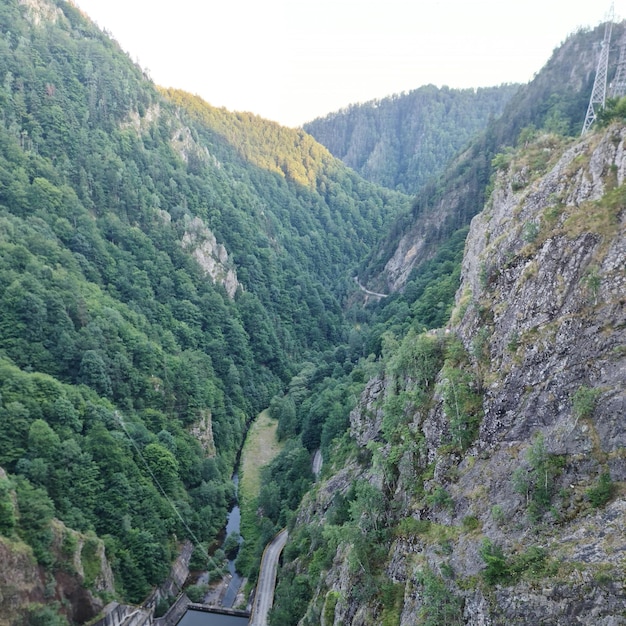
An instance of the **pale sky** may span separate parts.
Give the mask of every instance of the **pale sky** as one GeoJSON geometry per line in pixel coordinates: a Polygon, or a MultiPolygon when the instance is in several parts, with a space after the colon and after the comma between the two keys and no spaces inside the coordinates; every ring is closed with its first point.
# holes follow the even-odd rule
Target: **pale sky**
{"type": "MultiPolygon", "coordinates": [[[[73,0],[82,10],[117,40],[123,49],[148,72],[158,85],[180,88],[199,95],[212,105],[239,111],[249,111],[287,126],[297,126],[346,106],[407,91],[429,84],[458,88],[477,87],[529,81],[566,37],[580,27],[594,27],[606,19],[611,0],[447,0],[315,0],[73,0]]],[[[624,15],[623,0],[616,2],[616,14],[624,15]]]]}

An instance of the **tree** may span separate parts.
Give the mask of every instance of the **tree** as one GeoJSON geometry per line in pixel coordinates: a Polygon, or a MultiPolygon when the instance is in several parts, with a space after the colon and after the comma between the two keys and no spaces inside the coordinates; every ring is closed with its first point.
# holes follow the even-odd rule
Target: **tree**
{"type": "Polygon", "coordinates": [[[171,493],[178,483],[179,478],[178,474],[179,466],[177,461],[173,454],[159,443],[150,443],[143,449],[143,456],[147,463],[153,475],[160,485],[167,493],[171,493]]]}
{"type": "Polygon", "coordinates": [[[102,396],[110,396],[112,392],[111,380],[110,380],[104,360],[97,350],[86,350],[83,356],[80,365],[78,377],[78,382],[91,387],[102,396]]]}

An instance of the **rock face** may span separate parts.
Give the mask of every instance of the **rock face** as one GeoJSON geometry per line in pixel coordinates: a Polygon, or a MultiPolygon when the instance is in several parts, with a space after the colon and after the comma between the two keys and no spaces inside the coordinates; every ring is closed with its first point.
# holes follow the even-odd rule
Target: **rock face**
{"type": "MultiPolygon", "coordinates": [[[[626,127],[618,125],[568,143],[554,136],[541,136],[523,150],[508,155],[496,177],[494,191],[484,210],[471,221],[457,302],[447,333],[431,334],[430,341],[442,348],[445,362],[424,404],[412,400],[401,406],[408,425],[399,443],[383,432],[391,394],[414,389],[416,381],[398,378],[398,361],[388,363],[385,372],[369,383],[351,418],[351,433],[359,446],[375,452],[372,462],[351,473],[374,485],[381,481],[391,528],[387,556],[378,562],[384,579],[401,592],[393,623],[494,625],[498,624],[611,625],[626,624],[626,461],[626,209],[626,127]],[[468,397],[481,400],[471,419],[457,442],[459,418],[468,397]],[[407,436],[415,438],[414,450],[406,443],[407,436]],[[458,366],[463,350],[468,361],[458,366]]],[[[313,598],[335,597],[334,613],[324,603],[325,624],[380,624],[389,613],[376,593],[356,593],[362,573],[348,566],[353,545],[340,542],[334,562],[313,598]]],[[[332,489],[321,483],[317,503],[308,501],[303,520],[323,523],[332,489]]]]}
{"type": "Polygon", "coordinates": [[[82,535],[66,527],[56,520],[53,524],[54,541],[58,567],[53,572],[47,572],[37,564],[30,547],[17,539],[0,538],[0,626],[11,626],[24,617],[26,607],[58,601],[62,604],[64,613],[72,623],[84,623],[94,617],[102,610],[104,603],[100,595],[112,594],[114,590],[112,571],[106,558],[103,544],[100,540],[82,535]],[[76,548],[69,558],[63,551],[62,543],[68,536],[73,538],[76,548]],[[87,560],[96,565],[97,572],[93,580],[87,580],[83,566],[87,560]]]}
{"type": "Polygon", "coordinates": [[[222,244],[218,244],[214,235],[204,224],[201,219],[196,217],[188,221],[182,241],[183,247],[191,252],[206,274],[216,283],[223,285],[230,298],[233,298],[239,286],[235,269],[230,266],[226,249],[222,244]]]}

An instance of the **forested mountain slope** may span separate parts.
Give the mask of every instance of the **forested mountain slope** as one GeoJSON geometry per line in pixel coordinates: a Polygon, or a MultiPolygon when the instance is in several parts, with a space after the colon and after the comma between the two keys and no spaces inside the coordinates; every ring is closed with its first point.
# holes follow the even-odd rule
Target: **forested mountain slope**
{"type": "Polygon", "coordinates": [[[187,94],[160,91],[125,54],[70,3],[63,0],[8,0],[0,5],[0,468],[0,622],[21,615],[57,624],[56,608],[78,623],[90,618],[111,596],[139,602],[165,576],[180,539],[191,533],[207,546],[222,528],[232,495],[231,474],[248,420],[285,387],[301,359],[332,347],[348,335],[340,304],[355,287],[352,271],[394,217],[408,208],[408,197],[365,182],[302,132],[288,131],[263,120],[214,109],[187,94]]]}
{"type": "MultiPolygon", "coordinates": [[[[414,268],[418,268],[433,255],[441,243],[447,241],[452,233],[467,226],[474,215],[482,208],[493,169],[492,160],[497,154],[526,141],[535,128],[572,136],[580,134],[592,87],[597,63],[598,46],[603,37],[603,26],[591,31],[581,31],[572,35],[560,46],[531,82],[521,88],[509,101],[500,117],[490,122],[484,132],[470,143],[442,175],[419,192],[410,213],[399,219],[380,248],[374,251],[360,272],[361,282],[376,291],[391,292],[404,290],[414,268]]],[[[618,50],[611,51],[611,72],[615,72],[618,50]]],[[[614,26],[614,35],[616,42],[622,35],[624,24],[614,26]]]]}
{"type": "Polygon", "coordinates": [[[431,178],[442,173],[448,163],[476,134],[484,129],[490,121],[500,115],[508,102],[518,89],[519,85],[503,85],[499,87],[460,90],[428,85],[409,92],[361,104],[357,104],[305,124],[304,129],[330,150],[330,152],[367,179],[390,188],[414,194],[431,178]]]}
{"type": "Polygon", "coordinates": [[[489,200],[470,225],[455,308],[445,329],[421,333],[415,327],[403,336],[386,335],[380,361],[350,417],[350,437],[334,443],[325,459],[325,475],[307,495],[292,524],[271,625],[387,625],[538,624],[604,626],[626,624],[625,564],[626,468],[625,386],[626,352],[626,108],[623,101],[603,117],[615,119],[609,127],[598,125],[581,140],[544,132],[498,161],[489,200]]]}

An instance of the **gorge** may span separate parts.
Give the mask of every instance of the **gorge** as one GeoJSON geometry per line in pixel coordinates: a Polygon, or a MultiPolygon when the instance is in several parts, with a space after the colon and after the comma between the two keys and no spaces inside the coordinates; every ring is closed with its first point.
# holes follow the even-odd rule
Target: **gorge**
{"type": "MultiPolygon", "coordinates": [[[[240,519],[244,540],[234,565],[254,587],[264,546],[284,527],[289,531],[269,621],[272,626],[366,626],[540,624],[626,625],[625,510],[626,118],[624,100],[610,101],[589,133],[579,137],[604,29],[580,30],[562,43],[530,83],[471,92],[427,87],[377,106],[356,107],[310,124],[310,132],[347,140],[324,147],[303,129],[287,129],[249,113],[229,113],[182,91],[157,87],[109,36],[66,0],[6,0],[0,14],[0,626],[92,624],[113,601],[140,608],[166,578],[186,539],[195,542],[190,568],[219,577],[229,558],[216,549],[238,490],[232,479],[239,451],[254,417],[267,408],[280,447],[259,469],[258,485],[240,519]],[[418,127],[440,119],[420,153],[397,149],[403,126],[418,127]],[[457,113],[439,118],[428,107],[443,102],[457,113]],[[358,174],[340,160],[348,155],[363,166],[358,174]]],[[[162,614],[175,599],[173,590],[145,610],[162,614]]],[[[624,34],[624,23],[614,25],[616,41],[624,34]]]]}

